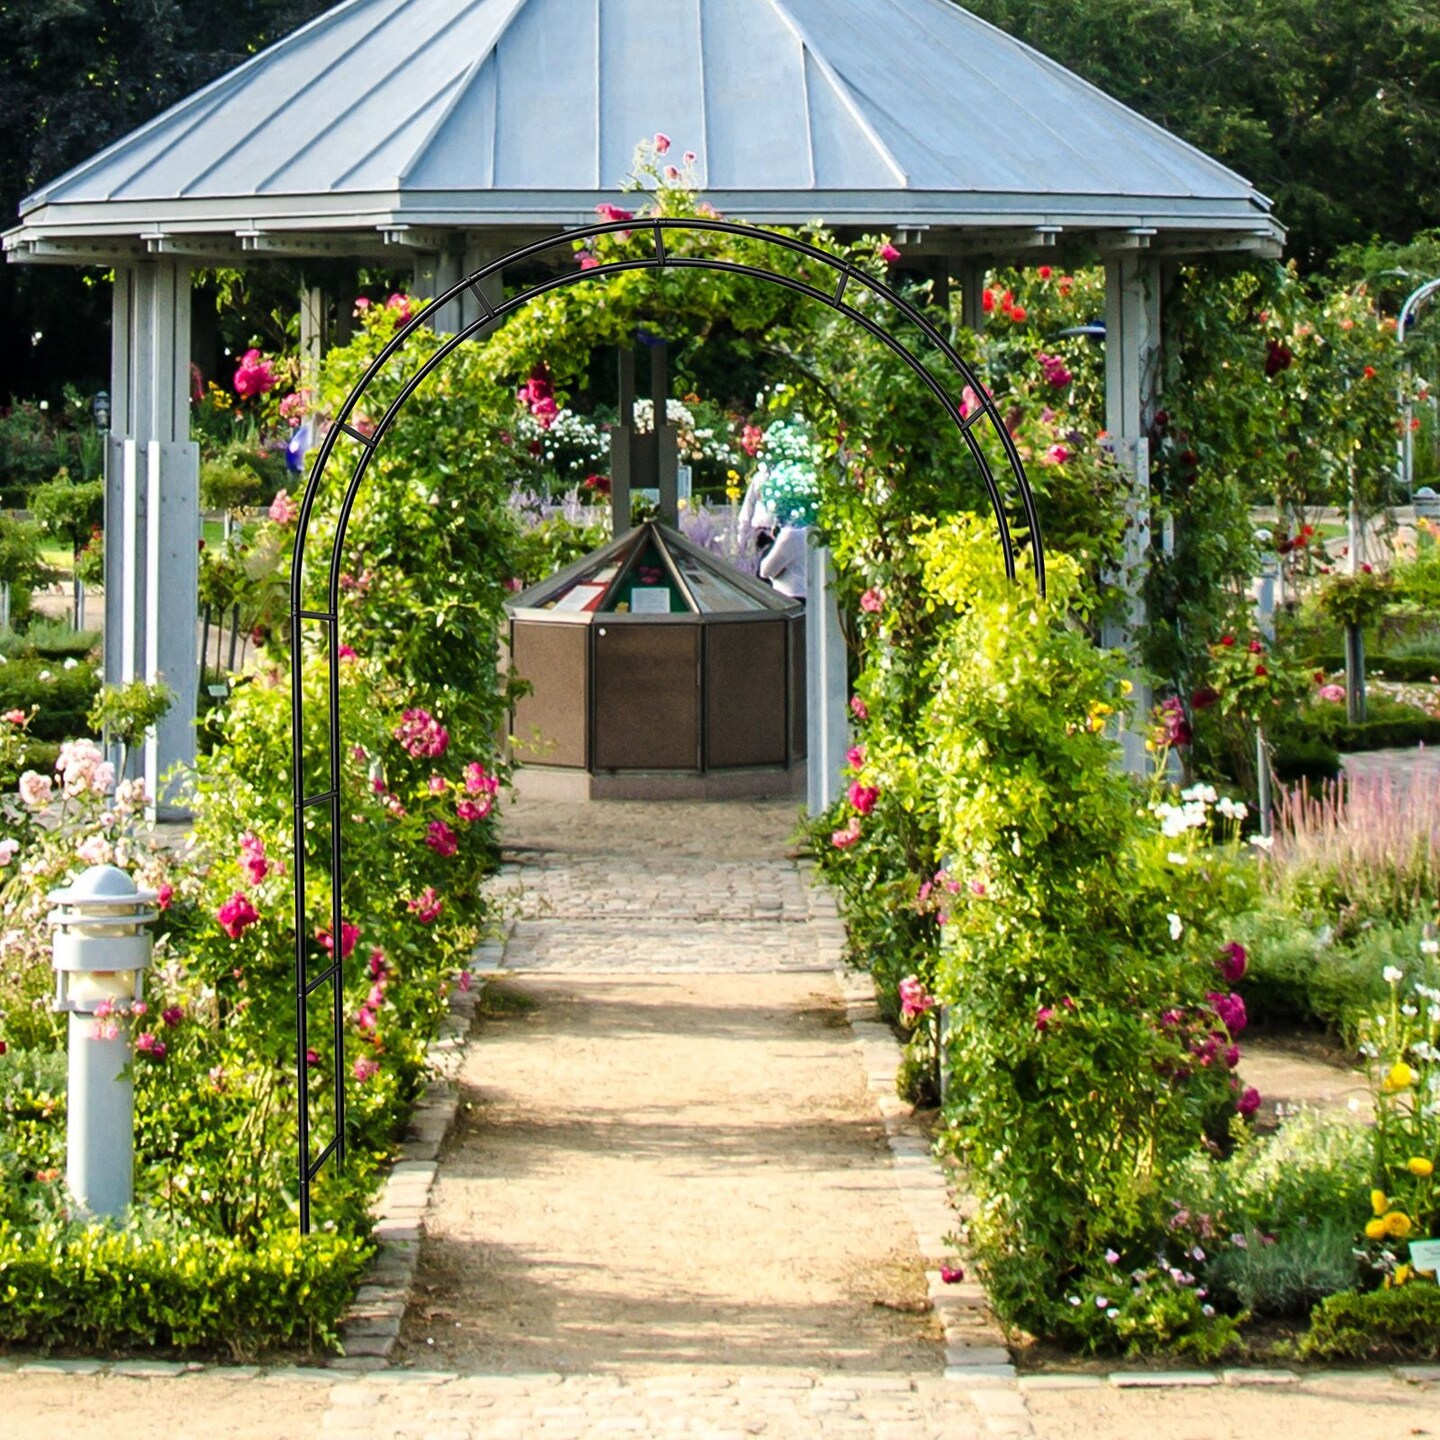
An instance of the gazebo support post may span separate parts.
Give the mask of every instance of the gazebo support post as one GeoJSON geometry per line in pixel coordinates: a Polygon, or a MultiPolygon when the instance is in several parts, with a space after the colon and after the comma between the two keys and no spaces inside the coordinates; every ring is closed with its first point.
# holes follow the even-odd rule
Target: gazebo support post
{"type": "Polygon", "coordinates": [[[166,809],[159,778],[175,763],[194,764],[194,726],[198,684],[197,619],[198,549],[200,537],[198,489],[199,450],[189,437],[191,281],[189,267],[165,260],[116,267],[112,305],[111,422],[105,462],[105,615],[104,676],[107,683],[163,679],[175,693],[176,701],[145,741],[142,765],[148,793],[166,809]]]}
{"type": "Polygon", "coordinates": [[[1105,624],[1101,644],[1129,652],[1135,665],[1132,721],[1121,734],[1125,768],[1133,774],[1145,774],[1149,764],[1144,742],[1153,697],[1141,671],[1135,642],[1146,621],[1145,587],[1151,536],[1148,434],[1154,414],[1159,370],[1161,273],[1158,261],[1142,250],[1113,253],[1105,259],[1106,326],[1106,427],[1113,441],[1116,460],[1128,485],[1126,529],[1120,583],[1127,597],[1123,619],[1105,624]]]}
{"type": "Polygon", "coordinates": [[[325,293],[320,287],[302,283],[299,295],[299,340],[302,386],[313,389],[317,382],[325,345],[325,320],[327,305],[325,293]]]}
{"type": "Polygon", "coordinates": [[[983,296],[987,268],[982,262],[965,261],[960,263],[953,275],[959,286],[961,297],[961,324],[967,329],[978,334],[985,328],[985,314],[983,306],[983,296]]]}
{"type": "Polygon", "coordinates": [[[850,744],[848,708],[849,684],[847,647],[833,585],[835,576],[828,547],[811,546],[807,553],[807,595],[805,624],[807,732],[807,810],[814,817],[834,803],[841,793],[845,757],[850,744]]]}

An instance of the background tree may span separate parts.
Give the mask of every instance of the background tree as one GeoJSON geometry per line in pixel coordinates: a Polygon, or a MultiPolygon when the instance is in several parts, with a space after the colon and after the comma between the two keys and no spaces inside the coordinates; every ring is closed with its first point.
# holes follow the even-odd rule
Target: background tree
{"type": "Polygon", "coordinates": [[[1433,221],[1440,208],[1440,178],[1432,159],[1440,145],[1440,10],[1415,0],[1286,0],[1091,0],[1036,3],[1032,0],[968,0],[967,8],[1039,49],[1137,111],[1230,165],[1274,199],[1278,216],[1289,229],[1289,252],[1308,270],[1341,247],[1377,236],[1399,242],[1433,221]]]}

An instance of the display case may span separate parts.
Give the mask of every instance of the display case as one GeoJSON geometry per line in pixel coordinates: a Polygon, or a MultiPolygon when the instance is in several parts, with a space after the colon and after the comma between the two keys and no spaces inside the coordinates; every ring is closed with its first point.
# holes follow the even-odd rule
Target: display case
{"type": "Polygon", "coordinates": [[[555,794],[791,794],[804,777],[804,605],[745,575],[666,526],[650,521],[515,597],[508,605],[510,660],[528,689],[513,709],[514,758],[523,771],[549,773],[555,794]]]}

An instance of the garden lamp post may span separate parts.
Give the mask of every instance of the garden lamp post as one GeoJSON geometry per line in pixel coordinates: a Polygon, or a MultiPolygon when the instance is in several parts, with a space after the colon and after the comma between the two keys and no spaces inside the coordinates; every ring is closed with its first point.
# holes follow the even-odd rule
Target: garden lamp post
{"type": "Polygon", "coordinates": [[[131,1046],[125,1018],[143,995],[144,972],[150,961],[153,943],[148,928],[157,916],[155,892],[139,890],[129,875],[112,865],[92,866],[70,885],[51,893],[52,961],[56,974],[55,1010],[68,1012],[67,1185],[79,1204],[90,1214],[107,1217],[122,1215],[133,1195],[133,1085],[129,1073],[131,1046]]]}

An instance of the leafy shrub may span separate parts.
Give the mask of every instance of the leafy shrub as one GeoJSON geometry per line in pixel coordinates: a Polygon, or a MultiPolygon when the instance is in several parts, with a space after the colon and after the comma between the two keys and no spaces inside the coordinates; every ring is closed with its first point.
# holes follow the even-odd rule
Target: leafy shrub
{"type": "MultiPolygon", "coordinates": [[[[1397,642],[1385,653],[1367,653],[1366,670],[1370,679],[1382,677],[1389,680],[1406,683],[1427,683],[1440,673],[1440,654],[1434,653],[1434,637],[1424,637],[1424,644],[1431,648],[1405,653],[1397,642]]],[[[1313,666],[1331,672],[1338,672],[1344,669],[1345,662],[1342,654],[1326,652],[1314,657],[1313,666]]]]}
{"type": "Polygon", "coordinates": [[[1270,761],[1272,775],[1280,783],[1289,785],[1301,782],[1333,781],[1339,776],[1341,764],[1340,751],[1326,740],[1312,736],[1281,734],[1272,737],[1270,761]]]}
{"type": "Polygon", "coordinates": [[[1367,720],[1353,724],[1347,720],[1345,707],[1342,703],[1320,702],[1303,708],[1286,723],[1297,735],[1334,747],[1341,752],[1357,752],[1440,743],[1440,718],[1375,694],[1367,700],[1367,720]]]}
{"type": "Polygon", "coordinates": [[[1256,1315],[1304,1316],[1319,1300],[1354,1287],[1360,1273],[1354,1253],[1354,1227],[1348,1222],[1330,1220],[1316,1226],[1295,1226],[1276,1236],[1253,1229],[1239,1233],[1243,1244],[1229,1244],[1215,1254],[1207,1272],[1213,1293],[1256,1315]]]}
{"type": "Polygon", "coordinates": [[[12,660],[0,667],[0,711],[39,709],[29,728],[33,738],[55,742],[89,733],[86,717],[97,697],[101,683],[98,667],[88,659],[72,663],[36,658],[12,660]]]}
{"type": "Polygon", "coordinates": [[[1363,1360],[1399,1357],[1415,1360],[1440,1360],[1440,1286],[1419,1281],[1362,1293],[1340,1293],[1323,1300],[1311,1313],[1309,1330],[1300,1343],[1301,1358],[1321,1360],[1347,1359],[1363,1360]]]}
{"type": "Polygon", "coordinates": [[[271,1233],[253,1247],[216,1234],[195,1234],[155,1225],[117,1230],[107,1226],[51,1222],[21,1231],[0,1223],[0,1292],[7,1298],[0,1310],[0,1341],[48,1350],[138,1348],[227,1351],[233,1359],[249,1359],[272,1349],[332,1347],[338,1342],[338,1326],[371,1248],[361,1240],[322,1231],[303,1238],[289,1228],[271,1233]]]}

